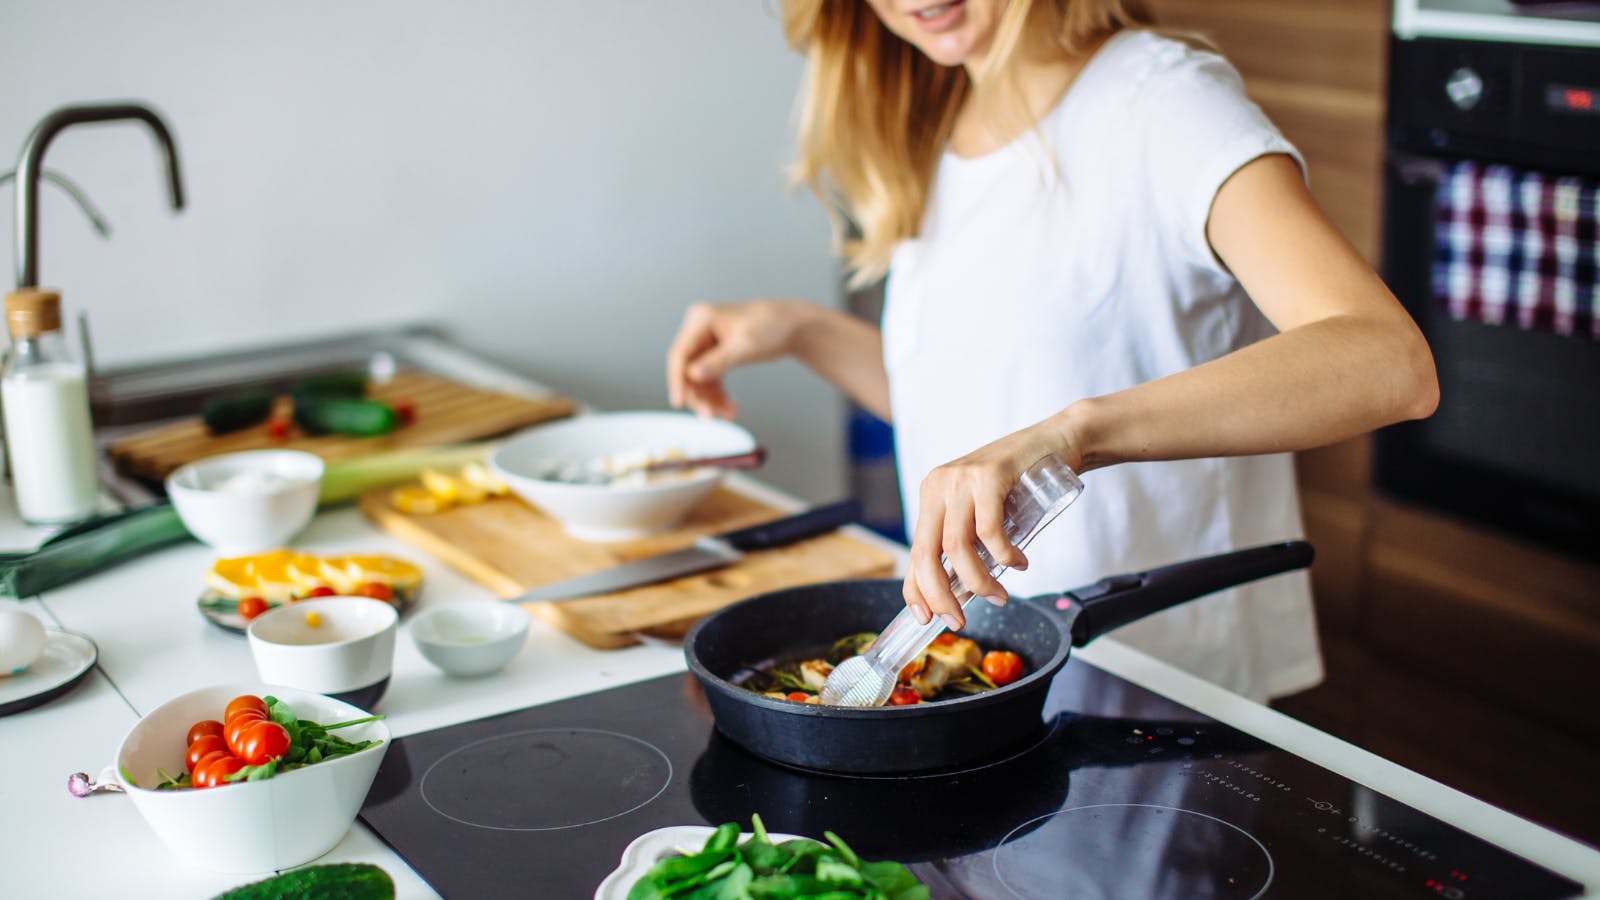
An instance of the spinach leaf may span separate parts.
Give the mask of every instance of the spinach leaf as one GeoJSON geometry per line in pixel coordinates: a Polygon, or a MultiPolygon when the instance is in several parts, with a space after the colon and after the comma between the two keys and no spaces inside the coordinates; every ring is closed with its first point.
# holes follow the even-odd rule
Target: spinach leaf
{"type": "Polygon", "coordinates": [[[928,900],[928,891],[905,866],[894,862],[865,862],[833,832],[825,832],[829,845],[806,839],[789,840],[774,846],[759,816],[752,816],[752,837],[740,845],[738,824],[727,822],[710,834],[700,852],[658,860],[630,889],[627,900],[928,900]]]}
{"type": "Polygon", "coordinates": [[[904,865],[890,861],[864,862],[860,867],[862,876],[866,883],[893,900],[927,900],[928,891],[904,865]]]}

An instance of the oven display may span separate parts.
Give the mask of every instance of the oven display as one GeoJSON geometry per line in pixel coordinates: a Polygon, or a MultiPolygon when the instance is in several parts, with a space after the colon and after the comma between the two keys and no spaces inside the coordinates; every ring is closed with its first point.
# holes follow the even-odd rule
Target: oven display
{"type": "Polygon", "coordinates": [[[1600,115],[1600,88],[1550,84],[1545,89],[1546,108],[1552,112],[1586,115],[1600,115]]]}

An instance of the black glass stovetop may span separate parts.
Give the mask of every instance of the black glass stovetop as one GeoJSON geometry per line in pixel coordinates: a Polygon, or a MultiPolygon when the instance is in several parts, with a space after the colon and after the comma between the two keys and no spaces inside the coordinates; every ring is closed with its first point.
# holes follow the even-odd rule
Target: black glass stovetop
{"type": "Polygon", "coordinates": [[[818,837],[834,830],[864,856],[907,862],[937,898],[1094,898],[1201,900],[1205,898],[1485,898],[1539,900],[1577,896],[1581,886],[1409,807],[1076,659],[1055,680],[1038,735],[1005,757],[959,771],[915,777],[850,778],[795,771],[757,758],[715,732],[700,687],[691,675],[674,675],[397,739],[392,743],[360,817],[445,898],[589,898],[635,837],[666,825],[748,823],[758,812],[769,830],[818,837]]]}

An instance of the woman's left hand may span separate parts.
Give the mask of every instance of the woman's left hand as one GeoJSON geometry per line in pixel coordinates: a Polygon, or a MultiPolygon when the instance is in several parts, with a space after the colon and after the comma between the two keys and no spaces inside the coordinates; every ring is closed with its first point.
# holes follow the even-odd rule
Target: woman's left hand
{"type": "Polygon", "coordinates": [[[1000,439],[932,470],[919,486],[919,512],[912,536],[909,567],[903,586],[903,598],[921,623],[927,623],[933,614],[941,616],[951,630],[959,630],[966,623],[960,606],[951,590],[940,556],[949,560],[964,586],[994,603],[1003,604],[1009,596],[980,560],[975,544],[979,541],[997,563],[1011,568],[1026,569],[1028,560],[1004,535],[1004,499],[1028,467],[1047,454],[1054,453],[1076,471],[1081,463],[1073,442],[1055,420],[1047,420],[1000,439]]]}

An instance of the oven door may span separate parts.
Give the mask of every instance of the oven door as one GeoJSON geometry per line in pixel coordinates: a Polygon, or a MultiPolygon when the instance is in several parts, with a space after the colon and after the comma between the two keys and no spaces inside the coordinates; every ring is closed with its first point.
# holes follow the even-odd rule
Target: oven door
{"type": "Polygon", "coordinates": [[[1437,179],[1454,159],[1423,157],[1391,149],[1386,167],[1383,267],[1386,281],[1418,323],[1433,350],[1440,386],[1440,407],[1432,417],[1383,429],[1376,438],[1375,476],[1380,490],[1397,498],[1442,510],[1571,554],[1600,559],[1600,343],[1551,333],[1454,319],[1434,300],[1432,279],[1437,179]]]}
{"type": "Polygon", "coordinates": [[[1454,319],[1434,298],[1435,234],[1439,180],[1458,160],[1499,163],[1546,173],[1600,177],[1600,116],[1575,108],[1585,91],[1600,91],[1600,48],[1557,47],[1469,40],[1399,39],[1392,42],[1385,175],[1382,274],[1429,339],[1442,392],[1439,409],[1431,418],[1383,429],[1376,438],[1375,478],[1379,489],[1397,498],[1442,510],[1567,553],[1600,560],[1600,342],[1543,331],[1454,319]]]}

